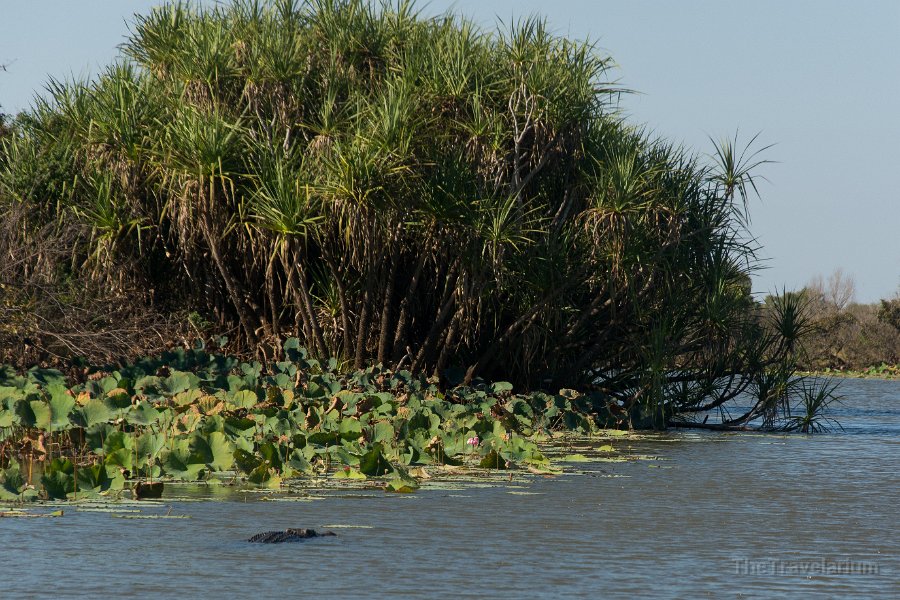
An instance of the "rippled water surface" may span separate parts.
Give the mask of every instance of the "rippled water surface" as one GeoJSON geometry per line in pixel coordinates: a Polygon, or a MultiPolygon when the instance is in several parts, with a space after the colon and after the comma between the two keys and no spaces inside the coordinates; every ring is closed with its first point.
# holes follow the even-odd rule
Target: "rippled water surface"
{"type": "MultiPolygon", "coordinates": [[[[262,493],[234,494],[229,501],[171,501],[172,513],[190,515],[191,519],[125,520],[109,514],[68,510],[62,519],[0,519],[0,597],[317,597],[483,597],[490,598],[623,597],[858,597],[895,597],[900,589],[900,508],[900,381],[848,381],[841,386],[846,402],[834,412],[845,431],[811,436],[677,432],[642,441],[618,442],[618,450],[656,456],[659,460],[569,465],[575,472],[558,477],[514,478],[510,485],[423,490],[411,495],[390,495],[380,492],[328,492],[328,499],[305,502],[262,501],[262,493]],[[272,529],[333,526],[339,537],[282,545],[254,545],[243,541],[252,534],[272,529]]],[[[197,499],[214,493],[199,487],[197,499]]]]}

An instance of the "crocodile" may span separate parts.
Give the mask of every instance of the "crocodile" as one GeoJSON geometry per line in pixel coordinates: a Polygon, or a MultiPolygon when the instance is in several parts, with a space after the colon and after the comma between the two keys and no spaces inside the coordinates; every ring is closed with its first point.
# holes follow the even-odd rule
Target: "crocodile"
{"type": "Polygon", "coordinates": [[[248,542],[257,543],[275,543],[294,542],[310,538],[332,536],[336,536],[336,534],[330,531],[319,533],[312,529],[304,529],[290,528],[285,531],[270,531],[257,534],[248,539],[248,542]]]}

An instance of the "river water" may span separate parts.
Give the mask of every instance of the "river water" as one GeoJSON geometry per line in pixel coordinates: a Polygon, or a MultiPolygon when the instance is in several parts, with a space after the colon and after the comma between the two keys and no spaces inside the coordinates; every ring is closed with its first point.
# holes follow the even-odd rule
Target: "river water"
{"type": "Polygon", "coordinates": [[[900,478],[900,381],[847,380],[840,388],[847,400],[833,412],[845,430],[812,436],[675,432],[617,444],[622,452],[656,456],[657,460],[571,464],[571,473],[556,477],[515,477],[508,485],[459,485],[454,489],[424,489],[406,496],[369,491],[328,491],[326,499],[302,502],[264,501],[261,493],[232,493],[227,501],[203,501],[216,490],[197,488],[190,500],[168,501],[150,513],[188,515],[190,519],[129,520],[109,513],[68,510],[62,519],[0,519],[0,598],[59,597],[192,597],[201,598],[372,597],[549,598],[567,597],[854,598],[896,597],[900,589],[900,478]],[[327,526],[339,536],[292,544],[260,545],[242,541],[257,532],[276,529],[327,526]]]}

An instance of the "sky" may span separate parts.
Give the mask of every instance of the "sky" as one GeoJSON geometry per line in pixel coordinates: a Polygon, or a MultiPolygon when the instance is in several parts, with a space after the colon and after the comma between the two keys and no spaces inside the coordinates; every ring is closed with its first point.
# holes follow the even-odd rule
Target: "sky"
{"type": "MultiPolygon", "coordinates": [[[[900,143],[900,3],[896,0],[753,0],[553,0],[434,0],[418,4],[425,13],[436,14],[451,9],[471,17],[489,29],[523,16],[543,15],[557,34],[591,40],[618,65],[609,77],[635,93],[624,96],[620,106],[632,121],[700,153],[712,152],[712,140],[737,134],[745,142],[758,133],[759,146],[774,144],[762,157],[776,162],[761,167],[760,197],[751,201],[751,230],[759,242],[763,267],[754,278],[754,291],[761,294],[802,287],[814,277],[841,269],[856,280],[856,301],[871,302],[900,292],[900,143]]],[[[95,74],[116,57],[132,14],[160,3],[156,0],[46,0],[36,1],[0,0],[0,64],[8,64],[0,75],[0,108],[10,114],[27,108],[51,76],[58,78],[95,74]]]]}

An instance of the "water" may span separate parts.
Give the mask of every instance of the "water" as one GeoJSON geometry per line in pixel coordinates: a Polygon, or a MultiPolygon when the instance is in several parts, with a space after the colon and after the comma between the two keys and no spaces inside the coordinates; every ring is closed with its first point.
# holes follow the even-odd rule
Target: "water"
{"type": "Polygon", "coordinates": [[[846,381],[842,387],[847,402],[835,412],[845,431],[811,436],[676,432],[629,444],[631,452],[656,455],[662,460],[571,465],[582,472],[553,478],[516,479],[511,486],[422,491],[411,495],[354,492],[306,503],[259,501],[260,494],[238,494],[224,502],[170,502],[174,514],[189,514],[190,520],[124,520],[105,513],[67,511],[62,519],[0,519],[0,597],[256,597],[479,597],[502,598],[614,597],[853,598],[895,597],[900,589],[900,548],[897,505],[900,495],[900,381],[846,381]],[[367,528],[334,528],[340,537],[283,545],[255,545],[241,541],[262,530],[356,524],[367,528]]]}

